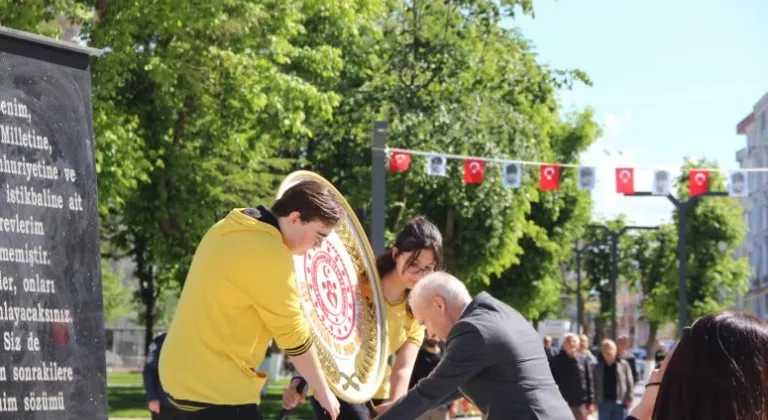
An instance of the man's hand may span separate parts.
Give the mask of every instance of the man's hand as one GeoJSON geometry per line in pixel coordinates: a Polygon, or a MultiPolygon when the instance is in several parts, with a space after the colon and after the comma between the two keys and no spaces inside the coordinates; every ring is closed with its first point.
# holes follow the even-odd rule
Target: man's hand
{"type": "Polygon", "coordinates": [[[158,414],[160,413],[160,401],[158,400],[150,400],[148,404],[148,410],[153,413],[158,414]]]}
{"type": "Polygon", "coordinates": [[[376,406],[375,409],[377,413],[379,415],[383,413],[387,410],[392,406],[394,402],[392,401],[386,401],[376,406]]]}
{"type": "Polygon", "coordinates": [[[340,405],[336,396],[329,390],[326,392],[315,391],[314,397],[327,413],[329,416],[330,420],[336,420],[340,412],[340,405]]]}
{"type": "Polygon", "coordinates": [[[596,404],[592,403],[588,405],[588,409],[590,413],[590,414],[594,414],[597,410],[597,408],[596,404]]]}
{"type": "Polygon", "coordinates": [[[627,400],[629,401],[625,401],[624,404],[625,408],[630,409],[632,405],[632,400],[627,400]]]}
{"type": "Polygon", "coordinates": [[[306,396],[306,392],[299,393],[297,390],[298,385],[301,380],[300,378],[295,378],[291,380],[289,385],[285,390],[283,394],[283,408],[289,410],[290,410],[301,404],[305,402],[306,396]]]}

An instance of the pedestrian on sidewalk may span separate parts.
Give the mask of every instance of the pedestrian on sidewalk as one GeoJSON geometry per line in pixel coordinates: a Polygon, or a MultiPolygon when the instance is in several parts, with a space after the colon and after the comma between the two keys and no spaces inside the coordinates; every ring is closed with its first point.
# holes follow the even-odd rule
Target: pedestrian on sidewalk
{"type": "Polygon", "coordinates": [[[563,397],[568,404],[576,420],[587,420],[590,413],[595,412],[594,399],[594,393],[592,373],[592,367],[587,356],[579,352],[579,337],[575,334],[570,333],[565,335],[561,351],[550,361],[550,365],[554,379],[563,397]]]}
{"type": "Polygon", "coordinates": [[[625,420],[628,410],[632,406],[634,383],[630,366],[626,361],[617,357],[617,346],[612,340],[607,339],[602,342],[601,351],[602,356],[594,368],[594,381],[595,399],[598,405],[599,420],[625,420]]]}

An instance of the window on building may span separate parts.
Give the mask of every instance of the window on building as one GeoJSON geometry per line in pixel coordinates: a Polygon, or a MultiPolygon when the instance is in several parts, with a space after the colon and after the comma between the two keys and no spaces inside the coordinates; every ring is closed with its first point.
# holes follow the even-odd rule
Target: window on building
{"type": "Polygon", "coordinates": [[[766,129],[766,118],[765,111],[763,111],[760,113],[759,124],[760,133],[764,133],[766,129]]]}
{"type": "Polygon", "coordinates": [[[750,228],[754,230],[755,233],[759,232],[762,230],[761,221],[761,216],[760,211],[759,209],[755,209],[755,211],[751,212],[752,214],[752,219],[750,228]]]}
{"type": "Polygon", "coordinates": [[[747,226],[750,231],[752,227],[751,228],[750,222],[751,212],[747,211],[745,211],[744,214],[744,221],[747,226]]]}

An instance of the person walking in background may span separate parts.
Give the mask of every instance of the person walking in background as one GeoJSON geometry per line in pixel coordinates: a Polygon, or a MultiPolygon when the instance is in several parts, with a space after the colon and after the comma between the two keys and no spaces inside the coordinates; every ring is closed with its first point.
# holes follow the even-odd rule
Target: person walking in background
{"type": "Polygon", "coordinates": [[[589,347],[590,342],[590,338],[585,334],[581,334],[579,337],[579,348],[578,352],[583,355],[589,360],[590,366],[594,366],[597,362],[597,358],[591,351],[589,347]]]}
{"type": "Polygon", "coordinates": [[[638,374],[636,358],[634,356],[630,351],[630,340],[628,336],[624,335],[618,337],[616,344],[617,348],[617,357],[625,361],[629,364],[631,370],[634,384],[638,382],[639,374],[638,374]]]}
{"type": "Polygon", "coordinates": [[[611,340],[605,339],[601,347],[601,356],[594,368],[594,390],[595,400],[598,405],[599,420],[624,420],[632,404],[634,383],[630,366],[625,360],[617,357],[617,345],[611,340]]]}
{"type": "Polygon", "coordinates": [[[155,337],[150,344],[148,348],[148,352],[143,371],[143,381],[147,397],[148,409],[151,413],[152,420],[174,420],[181,419],[181,414],[179,410],[170,404],[161,384],[159,376],[158,365],[159,355],[166,337],[166,333],[164,332],[155,337]]]}
{"type": "Polygon", "coordinates": [[[543,343],[546,355],[548,360],[551,360],[556,354],[555,350],[552,347],[552,337],[550,336],[545,336],[543,339],[543,343]]]}
{"type": "Polygon", "coordinates": [[[563,397],[573,413],[575,420],[587,420],[590,413],[595,412],[594,399],[594,393],[592,373],[592,367],[588,358],[583,354],[579,353],[579,336],[570,333],[565,335],[560,353],[551,359],[550,364],[553,376],[563,397]]]}
{"type": "MultiPolygon", "coordinates": [[[[440,361],[442,356],[442,352],[439,340],[432,338],[425,338],[424,345],[419,351],[412,371],[409,387],[411,389],[422,379],[427,377],[434,369],[440,361]]],[[[454,416],[454,402],[448,402],[448,404],[440,406],[428,411],[416,419],[418,420],[446,420],[454,416]]]]}

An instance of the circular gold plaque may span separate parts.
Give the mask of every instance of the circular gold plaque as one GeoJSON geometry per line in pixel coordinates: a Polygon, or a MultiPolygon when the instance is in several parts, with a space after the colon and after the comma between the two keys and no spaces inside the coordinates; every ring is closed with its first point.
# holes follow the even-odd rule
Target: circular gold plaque
{"type": "Polygon", "coordinates": [[[321,182],[330,188],[344,208],[344,216],[331,234],[321,244],[304,255],[294,257],[297,290],[301,298],[302,310],[315,337],[316,348],[326,378],[331,388],[338,397],[350,403],[361,403],[369,401],[380,387],[386,372],[388,350],[384,301],[374,255],[365,233],[353,210],[339,191],[328,181],[318,174],[307,171],[299,171],[289,174],[279,187],[278,198],[290,187],[303,180],[312,180],[321,182]]]}

